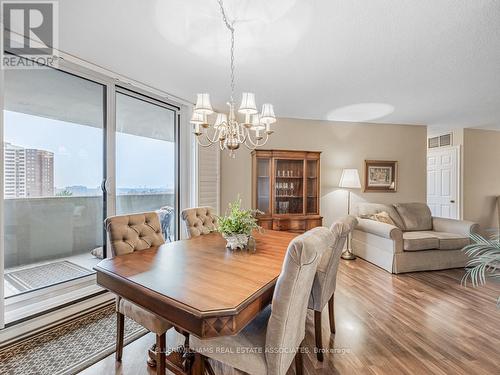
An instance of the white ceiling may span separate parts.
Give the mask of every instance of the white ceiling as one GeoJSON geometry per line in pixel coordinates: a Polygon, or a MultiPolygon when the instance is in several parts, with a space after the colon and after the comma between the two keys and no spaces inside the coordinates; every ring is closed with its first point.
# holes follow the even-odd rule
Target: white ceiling
{"type": "MultiPolygon", "coordinates": [[[[278,117],[364,121],[388,123],[427,124],[437,129],[462,126],[500,128],[500,0],[226,0],[229,17],[236,17],[236,37],[237,91],[254,91],[259,104],[273,102],[278,117]]],[[[60,49],[124,75],[192,101],[197,92],[210,92],[215,106],[222,110],[229,95],[228,68],[229,35],[222,24],[216,0],[75,0],[60,2],[60,49]]]]}

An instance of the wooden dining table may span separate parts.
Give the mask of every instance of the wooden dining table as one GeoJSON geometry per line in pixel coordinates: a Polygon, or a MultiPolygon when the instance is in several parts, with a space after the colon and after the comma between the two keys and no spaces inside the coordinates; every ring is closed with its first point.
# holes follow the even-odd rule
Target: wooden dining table
{"type": "MultiPolygon", "coordinates": [[[[267,230],[264,233],[255,233],[255,250],[239,250],[233,251],[226,248],[226,242],[219,233],[212,233],[187,240],[180,240],[144,250],[103,260],[94,267],[97,273],[97,284],[167,320],[180,332],[191,334],[203,339],[237,334],[271,302],[275,284],[280,273],[288,245],[297,234],[295,233],[267,230]]],[[[173,353],[167,357],[167,367],[175,372],[186,371],[185,364],[177,363],[181,360],[173,353]]]]}

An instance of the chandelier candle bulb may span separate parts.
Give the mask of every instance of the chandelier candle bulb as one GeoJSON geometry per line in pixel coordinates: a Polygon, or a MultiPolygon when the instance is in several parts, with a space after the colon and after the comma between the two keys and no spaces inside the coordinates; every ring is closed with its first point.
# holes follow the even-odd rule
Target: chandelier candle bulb
{"type": "Polygon", "coordinates": [[[201,135],[202,133],[200,130],[200,125],[199,123],[195,123],[194,126],[194,134],[197,136],[201,135]]]}

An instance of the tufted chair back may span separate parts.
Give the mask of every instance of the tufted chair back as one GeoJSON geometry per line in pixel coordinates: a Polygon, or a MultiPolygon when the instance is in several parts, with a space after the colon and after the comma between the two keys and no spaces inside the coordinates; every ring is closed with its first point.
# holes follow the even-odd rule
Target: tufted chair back
{"type": "Polygon", "coordinates": [[[217,219],[212,207],[197,207],[183,210],[181,216],[185,224],[187,232],[188,238],[196,237],[202,235],[210,233],[216,230],[217,219]]]}
{"type": "Polygon", "coordinates": [[[159,218],[157,212],[145,212],[145,213],[108,217],[105,221],[105,227],[109,236],[111,247],[111,251],[113,256],[121,255],[147,249],[154,246],[159,246],[166,243],[161,233],[161,228],[159,218]]]}
{"type": "Polygon", "coordinates": [[[329,249],[323,255],[317,269],[309,301],[309,308],[319,312],[323,311],[324,308],[334,293],[336,288],[336,278],[341,255],[348,236],[354,229],[357,224],[357,219],[353,216],[346,216],[333,223],[330,229],[333,235],[333,240],[329,249]]]}

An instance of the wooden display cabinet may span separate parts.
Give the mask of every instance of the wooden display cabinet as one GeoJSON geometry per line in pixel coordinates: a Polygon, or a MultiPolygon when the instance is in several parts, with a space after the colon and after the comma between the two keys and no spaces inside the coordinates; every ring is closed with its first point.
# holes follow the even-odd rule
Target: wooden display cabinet
{"type": "Polygon", "coordinates": [[[320,152],[277,150],[254,150],[252,154],[252,207],[264,212],[259,217],[259,225],[266,229],[299,232],[303,232],[315,227],[322,225],[322,218],[319,214],[320,168],[320,152]]]}

